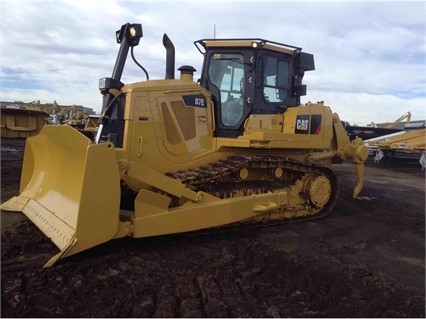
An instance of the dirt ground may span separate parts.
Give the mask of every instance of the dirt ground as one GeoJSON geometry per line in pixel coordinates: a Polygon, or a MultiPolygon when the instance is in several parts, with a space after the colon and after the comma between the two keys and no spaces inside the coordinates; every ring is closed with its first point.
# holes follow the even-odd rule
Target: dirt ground
{"type": "MultiPolygon", "coordinates": [[[[355,180],[354,167],[350,162],[333,166],[340,181],[340,197],[332,214],[321,220],[268,227],[238,227],[228,231],[167,236],[144,239],[123,239],[115,240],[63,260],[52,268],[43,269],[42,265],[59,250],[21,213],[1,212],[1,317],[425,317],[425,175],[418,163],[411,165],[386,166],[369,161],[366,166],[366,180],[361,199],[353,200],[351,196],[355,180]]],[[[24,144],[23,140],[1,139],[1,201],[18,194],[24,144]]]]}

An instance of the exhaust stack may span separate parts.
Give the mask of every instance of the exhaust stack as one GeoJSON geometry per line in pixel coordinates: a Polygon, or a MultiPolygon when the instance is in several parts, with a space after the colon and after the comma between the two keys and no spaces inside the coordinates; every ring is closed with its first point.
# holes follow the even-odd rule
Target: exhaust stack
{"type": "Polygon", "coordinates": [[[163,39],[163,44],[166,49],[166,74],[165,79],[175,79],[174,71],[175,65],[175,50],[174,46],[172,42],[166,34],[164,34],[163,39]]]}

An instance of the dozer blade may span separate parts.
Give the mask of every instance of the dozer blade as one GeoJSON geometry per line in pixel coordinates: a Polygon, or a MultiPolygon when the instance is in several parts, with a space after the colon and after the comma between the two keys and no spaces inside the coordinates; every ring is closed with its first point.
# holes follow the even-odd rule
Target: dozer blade
{"type": "Polygon", "coordinates": [[[59,259],[82,251],[112,239],[117,232],[119,221],[120,190],[119,171],[114,148],[112,143],[92,144],[89,139],[70,126],[45,126],[38,135],[28,138],[26,144],[21,180],[20,195],[13,198],[1,205],[2,210],[22,211],[61,251],[48,262],[45,267],[51,266],[59,259]]]}

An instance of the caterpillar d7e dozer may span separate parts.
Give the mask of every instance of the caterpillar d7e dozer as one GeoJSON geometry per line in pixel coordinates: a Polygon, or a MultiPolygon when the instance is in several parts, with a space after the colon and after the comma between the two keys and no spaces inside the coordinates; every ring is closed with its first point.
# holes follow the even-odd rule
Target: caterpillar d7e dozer
{"type": "Polygon", "coordinates": [[[179,80],[174,77],[174,46],[165,33],[163,40],[166,51],[166,77],[160,80],[150,80],[147,72],[134,58],[133,50],[142,36],[142,25],[127,23],[115,35],[120,46],[112,77],[99,80],[103,98],[102,112],[96,138],[90,139],[68,125],[46,126],[38,135],[27,139],[19,195],[4,203],[1,208],[5,210],[21,211],[49,237],[61,251],[45,265],[50,266],[56,261],[110,240],[126,236],[141,237],[187,232],[237,223],[319,218],[333,210],[338,194],[338,183],[330,165],[349,158],[355,163],[358,180],[353,196],[357,196],[362,187],[364,162],[368,155],[367,149],[359,139],[350,142],[340,119],[322,102],[300,105],[300,96],[307,94],[302,79],[305,71],[314,70],[313,55],[302,52],[301,48],[261,39],[203,39],[193,43],[205,57],[199,82],[193,82],[194,67],[181,66],[179,80]],[[146,81],[125,85],[120,81],[129,50],[132,57],[145,73],[146,81]]]}

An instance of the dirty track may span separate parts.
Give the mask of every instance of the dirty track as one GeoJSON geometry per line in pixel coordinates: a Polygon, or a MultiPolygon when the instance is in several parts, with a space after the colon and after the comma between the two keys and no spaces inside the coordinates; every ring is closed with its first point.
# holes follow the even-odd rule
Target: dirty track
{"type": "MultiPolygon", "coordinates": [[[[336,207],[328,217],[320,220],[265,228],[241,227],[224,232],[178,235],[144,239],[122,239],[110,242],[62,261],[51,269],[41,269],[42,265],[57,251],[54,245],[46,238],[21,214],[2,212],[1,255],[1,317],[425,317],[425,178],[419,165],[392,167],[368,163],[366,169],[366,183],[360,200],[353,200],[351,196],[355,178],[354,166],[348,163],[334,166],[340,183],[340,195],[336,207]]],[[[1,139],[1,193],[3,201],[18,193],[24,141],[1,139]]]]}

